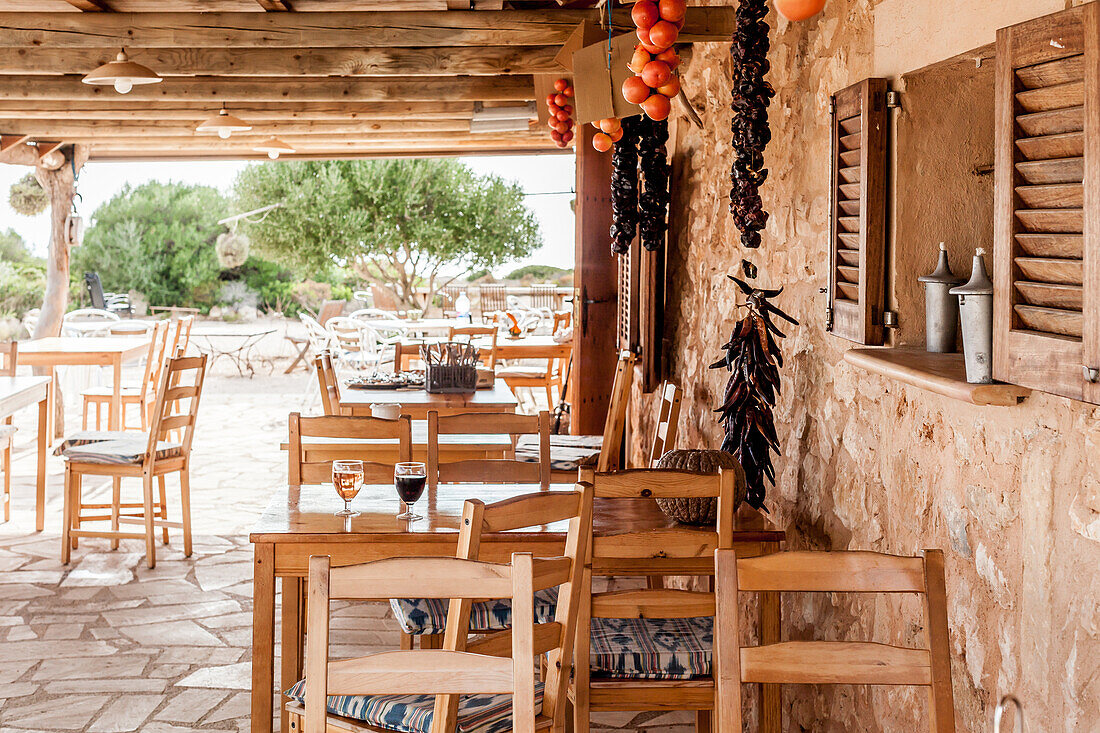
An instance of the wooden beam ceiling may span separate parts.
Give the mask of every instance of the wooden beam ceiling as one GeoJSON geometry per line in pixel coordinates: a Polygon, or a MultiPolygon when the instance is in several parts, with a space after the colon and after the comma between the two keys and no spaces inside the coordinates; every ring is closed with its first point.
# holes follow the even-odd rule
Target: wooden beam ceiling
{"type": "MultiPolygon", "coordinates": [[[[212,49],[128,49],[129,58],[153,69],[162,76],[223,76],[246,77],[291,76],[447,76],[458,75],[487,76],[560,73],[563,69],[553,60],[559,49],[553,46],[486,46],[482,47],[393,48],[298,48],[293,50],[264,48],[212,49]]],[[[114,59],[118,47],[84,48],[20,48],[0,46],[0,75],[84,74],[114,59]]]]}
{"type": "MultiPolygon", "coordinates": [[[[473,114],[473,103],[469,102],[324,102],[305,103],[292,101],[266,103],[248,102],[233,105],[234,114],[251,122],[308,121],[365,121],[419,119],[470,119],[473,114]]],[[[3,120],[50,120],[56,122],[62,117],[67,120],[108,121],[130,121],[138,124],[142,121],[184,121],[196,123],[219,111],[219,103],[195,104],[190,102],[140,101],[119,102],[109,99],[82,102],[64,101],[38,101],[28,102],[0,100],[0,129],[8,127],[3,120]]]]}
{"type": "MultiPolygon", "coordinates": [[[[447,101],[529,101],[534,99],[533,79],[526,74],[500,77],[387,77],[368,79],[273,77],[253,80],[228,77],[202,77],[170,78],[159,84],[136,86],[126,96],[126,100],[156,100],[189,102],[199,105],[233,104],[243,102],[384,102],[392,100],[430,102],[447,101]]],[[[80,77],[0,77],[0,100],[88,102],[94,100],[117,99],[120,95],[108,86],[94,86],[81,83],[80,77]]]]}
{"type": "MultiPolygon", "coordinates": [[[[106,46],[125,46],[129,48],[211,48],[266,47],[275,48],[346,47],[351,38],[364,47],[413,47],[562,45],[583,19],[598,24],[599,16],[596,10],[560,10],[453,11],[449,12],[253,13],[98,13],[0,13],[0,45],[19,48],[102,48],[106,46]]],[[[734,27],[734,8],[724,7],[689,8],[679,39],[682,43],[729,40],[734,27]]],[[[627,15],[622,13],[617,19],[621,32],[634,31],[627,15]]]]}
{"type": "Polygon", "coordinates": [[[109,8],[104,0],[65,0],[72,6],[84,12],[101,12],[108,11],[109,8]]]}
{"type": "MultiPolygon", "coordinates": [[[[210,139],[209,134],[196,133],[197,120],[189,123],[144,121],[123,123],[66,119],[62,120],[25,119],[20,121],[0,122],[0,130],[12,129],[23,135],[30,135],[36,138],[47,135],[64,138],[68,140],[80,138],[138,138],[162,136],[210,139]]],[[[384,132],[406,134],[432,132],[469,132],[470,119],[431,118],[411,120],[302,122],[266,121],[247,120],[254,128],[246,134],[257,136],[324,135],[337,140],[340,136],[384,132]]]]}

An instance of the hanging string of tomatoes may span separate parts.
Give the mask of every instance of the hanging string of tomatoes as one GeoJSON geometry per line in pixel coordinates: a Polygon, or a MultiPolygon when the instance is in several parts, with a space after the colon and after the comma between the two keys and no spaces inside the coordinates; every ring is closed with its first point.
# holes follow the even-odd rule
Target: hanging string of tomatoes
{"type": "Polygon", "coordinates": [[[628,67],[636,75],[625,80],[621,90],[625,101],[639,105],[650,119],[656,121],[666,120],[671,111],[671,99],[680,92],[679,78],[675,71],[681,60],[673,47],[683,26],[686,13],[686,0],[640,0],[634,4],[631,14],[639,41],[628,67]]]}
{"type": "Polygon", "coordinates": [[[574,122],[572,118],[573,108],[572,102],[574,95],[574,89],[567,79],[559,78],[554,83],[555,93],[547,94],[546,101],[549,114],[548,125],[551,137],[558,148],[565,148],[574,138],[574,122]]]}

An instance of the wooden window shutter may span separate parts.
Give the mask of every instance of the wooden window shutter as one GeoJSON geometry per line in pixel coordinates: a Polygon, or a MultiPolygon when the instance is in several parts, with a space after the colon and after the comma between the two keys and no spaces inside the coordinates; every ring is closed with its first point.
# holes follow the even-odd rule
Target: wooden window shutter
{"type": "Polygon", "coordinates": [[[1100,404],[1100,388],[1088,370],[1100,367],[1100,7],[1095,2],[1000,30],[997,39],[996,100],[996,188],[994,270],[994,376],[999,380],[1100,404]]]}
{"type": "Polygon", "coordinates": [[[883,345],[887,172],[887,132],[886,79],[871,77],[834,94],[832,98],[832,167],[828,330],[835,335],[862,344],[883,345]]]}
{"type": "Polygon", "coordinates": [[[638,285],[640,254],[641,246],[636,238],[632,243],[629,251],[618,256],[618,299],[617,324],[619,351],[626,350],[636,354],[639,346],[639,290],[638,285]]]}
{"type": "Polygon", "coordinates": [[[639,250],[639,329],[640,363],[642,375],[642,392],[649,393],[658,388],[662,379],[662,362],[664,325],[665,265],[666,246],[657,251],[639,250]]]}

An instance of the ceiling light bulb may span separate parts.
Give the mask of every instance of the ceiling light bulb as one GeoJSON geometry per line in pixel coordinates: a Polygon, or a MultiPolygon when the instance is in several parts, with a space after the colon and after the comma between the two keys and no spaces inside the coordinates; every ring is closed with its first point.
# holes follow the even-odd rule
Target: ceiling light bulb
{"type": "Polygon", "coordinates": [[[269,150],[267,155],[271,160],[275,160],[279,158],[280,153],[276,150],[269,150]]]}
{"type": "Polygon", "coordinates": [[[229,139],[231,135],[231,130],[223,128],[218,130],[217,134],[219,138],[224,139],[229,139]]]}
{"type": "Polygon", "coordinates": [[[115,91],[121,94],[127,94],[132,90],[133,84],[131,80],[127,78],[122,78],[120,77],[115,80],[113,84],[115,91]]]}

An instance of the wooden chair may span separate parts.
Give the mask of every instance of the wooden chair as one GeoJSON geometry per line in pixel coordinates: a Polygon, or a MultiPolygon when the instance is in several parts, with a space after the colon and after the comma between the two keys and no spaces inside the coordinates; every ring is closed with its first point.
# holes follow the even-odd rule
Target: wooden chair
{"type": "Polygon", "coordinates": [[[739,559],[734,549],[716,551],[716,592],[721,621],[717,626],[714,641],[718,695],[717,726],[719,733],[742,732],[741,683],[904,685],[927,687],[929,703],[929,730],[933,733],[955,732],[943,553],[939,550],[925,550],[922,557],[901,557],[871,552],[789,552],[739,559]],[[792,641],[758,646],[742,646],[739,640],[738,592],[913,593],[922,595],[926,644],[919,649],[867,642],[792,641]]]}
{"type": "MultiPolygon", "coordinates": [[[[455,558],[427,557],[392,558],[333,569],[329,556],[312,556],[309,563],[305,678],[290,689],[288,709],[291,731],[309,733],[392,730],[439,733],[456,730],[445,714],[432,715],[433,725],[425,724],[430,710],[441,710],[452,696],[464,695],[454,719],[476,716],[482,726],[502,727],[511,713],[511,731],[529,733],[548,728],[558,730],[564,725],[564,690],[571,654],[566,642],[571,621],[563,616],[548,624],[534,624],[533,593],[555,585],[574,582],[577,566],[566,558],[534,559],[528,553],[516,553],[509,564],[479,562],[455,558]],[[414,594],[447,599],[505,598],[511,600],[514,623],[512,630],[454,649],[387,651],[335,662],[329,659],[330,604],[331,600],[378,600],[414,594]],[[543,652],[562,662],[551,666],[539,707],[534,663],[543,652]],[[417,700],[419,695],[435,695],[434,699],[417,700]],[[403,717],[399,728],[394,718],[403,717]]],[[[455,627],[453,637],[465,641],[466,630],[458,628],[457,612],[451,622],[455,627]]]]}
{"type": "Polygon", "coordinates": [[[572,327],[572,310],[556,311],[552,314],[552,325],[551,334],[556,335],[560,332],[572,327]]]}
{"type": "MultiPolygon", "coordinates": [[[[575,490],[567,492],[535,492],[487,505],[476,499],[465,501],[459,532],[457,558],[479,560],[481,539],[483,532],[511,531],[559,522],[569,522],[565,555],[576,562],[578,557],[583,561],[584,553],[576,551],[586,541],[591,523],[592,501],[592,488],[577,484],[575,490]]],[[[413,637],[420,639],[420,648],[440,648],[444,642],[444,634],[450,611],[444,600],[416,598],[412,599],[390,599],[391,609],[402,630],[402,649],[411,649],[413,637]]],[[[469,628],[470,633],[483,634],[502,630],[512,626],[508,604],[497,600],[463,604],[459,609],[462,628],[469,628]]],[[[564,600],[557,589],[548,589],[535,597],[535,615],[538,622],[552,620],[559,601],[579,606],[580,596],[575,594],[564,600]]],[[[575,619],[577,611],[574,607],[568,615],[575,619]]]]}
{"type": "Polygon", "coordinates": [[[115,548],[119,539],[146,539],[147,565],[152,569],[156,563],[155,527],[162,527],[163,541],[167,544],[169,528],[182,529],[185,556],[190,557],[192,549],[190,519],[189,473],[191,447],[208,357],[204,355],[197,357],[177,356],[169,360],[161,375],[150,430],[146,433],[131,431],[77,433],[66,440],[60,450],[66,461],[62,530],[62,563],[67,564],[78,537],[102,537],[111,539],[115,548]],[[85,504],[82,499],[82,479],[87,475],[112,477],[113,495],[111,504],[85,504]],[[165,476],[178,472],[181,491],[181,522],[172,522],[167,519],[165,476]],[[143,501],[139,504],[122,504],[120,500],[121,478],[141,478],[143,483],[143,501]],[[83,530],[84,522],[107,520],[111,522],[111,530],[83,530]],[[144,532],[124,532],[119,530],[120,523],[143,524],[144,532]],[[88,516],[83,513],[87,509],[110,509],[110,515],[88,516]],[[182,436],[178,442],[167,441],[169,431],[179,430],[182,436]],[[153,478],[159,481],[159,502],[155,501],[153,493],[153,478]],[[174,407],[186,404],[186,410],[176,414],[174,407]]]}
{"type": "Polygon", "coordinates": [[[315,371],[317,376],[323,412],[326,416],[343,415],[349,415],[350,411],[342,410],[339,404],[339,399],[337,387],[337,378],[334,365],[332,360],[331,353],[326,350],[319,353],[314,359],[315,371]]]}
{"type": "MultiPolygon", "coordinates": [[[[405,462],[412,460],[411,419],[406,415],[394,420],[371,417],[329,416],[319,417],[302,417],[295,411],[289,418],[288,483],[293,486],[330,482],[332,459],[321,461],[307,461],[302,438],[324,438],[352,440],[395,440],[398,444],[398,461],[405,462]]],[[[390,462],[366,460],[364,464],[364,483],[391,483],[394,478],[394,464],[390,462]]],[[[362,452],[358,451],[348,458],[362,459],[362,452]]]]}
{"type": "MultiPolygon", "coordinates": [[[[584,435],[551,435],[550,442],[551,482],[556,483],[571,483],[576,480],[578,468],[585,466],[594,466],[597,471],[604,472],[618,468],[623,440],[625,422],[636,358],[632,353],[623,350],[619,357],[611,390],[609,409],[605,421],[603,434],[598,436],[584,435]]],[[[516,446],[516,456],[517,460],[538,461],[540,455],[534,443],[528,438],[521,437],[516,446]]]]}
{"type": "Polygon", "coordinates": [[[657,424],[655,428],[649,458],[649,466],[654,467],[664,453],[670,450],[675,446],[675,442],[681,405],[681,389],[676,385],[666,381],[662,386],[660,391],[661,397],[657,424]]]}
{"type": "MultiPolygon", "coordinates": [[[[10,521],[11,493],[11,473],[12,445],[17,429],[12,423],[12,416],[8,415],[0,426],[0,454],[2,458],[0,468],[3,472],[3,488],[4,522],[10,521]]],[[[16,373],[18,348],[18,341],[0,342],[0,377],[14,377],[16,373]]]]}
{"type": "Polygon", "coordinates": [[[185,354],[190,342],[190,336],[192,327],[195,320],[195,315],[187,315],[176,320],[176,328],[173,335],[171,346],[167,353],[173,355],[185,354]]]}
{"type": "MultiPolygon", "coordinates": [[[[169,325],[168,321],[157,321],[153,326],[153,331],[141,383],[137,385],[126,385],[121,388],[122,411],[121,430],[134,429],[146,430],[155,398],[155,390],[168,353],[173,353],[166,350],[169,325]],[[139,421],[138,425],[127,425],[127,407],[131,405],[138,405],[139,421]]],[[[104,409],[109,410],[114,390],[110,387],[94,387],[83,392],[82,430],[88,430],[88,420],[91,406],[95,408],[95,430],[101,430],[104,409]]]]}
{"type": "Polygon", "coordinates": [[[427,470],[429,490],[435,490],[439,483],[481,482],[486,483],[538,483],[542,489],[548,489],[550,482],[550,414],[545,410],[536,415],[468,413],[442,416],[435,410],[428,412],[427,470]],[[439,459],[439,436],[444,434],[455,435],[512,435],[514,443],[520,435],[537,436],[540,460],[536,462],[518,460],[514,458],[494,459],[470,459],[443,463],[439,459]]]}
{"type": "Polygon", "coordinates": [[[317,321],[322,327],[327,326],[329,320],[342,314],[346,305],[346,300],[342,299],[336,299],[332,300],[325,300],[318,311],[317,317],[317,321]]]}
{"type": "Polygon", "coordinates": [[[479,347],[479,360],[492,370],[496,365],[497,340],[499,331],[495,326],[480,326],[471,325],[467,326],[449,326],[448,339],[454,341],[464,341],[479,347]],[[484,343],[486,336],[489,341],[489,348],[487,353],[484,343]]]}
{"type": "Polygon", "coordinates": [[[420,348],[426,343],[422,340],[409,340],[403,339],[394,342],[394,364],[393,368],[395,372],[408,371],[420,365],[421,361],[420,348]]]}
{"type": "Polygon", "coordinates": [[[507,310],[507,286],[502,284],[483,284],[479,286],[479,303],[480,313],[483,320],[491,319],[494,314],[507,310]]]}
{"type": "Polygon", "coordinates": [[[545,366],[508,366],[497,370],[497,376],[503,379],[514,394],[517,388],[544,389],[546,394],[548,409],[553,409],[555,403],[554,392],[556,386],[560,396],[564,388],[565,378],[571,356],[571,347],[567,347],[567,351],[556,357],[547,358],[545,366]]]}
{"type": "Polygon", "coordinates": [[[529,290],[532,308],[547,311],[552,311],[557,307],[558,297],[556,285],[532,285],[529,290]]]}
{"type": "Polygon", "coordinates": [[[654,498],[718,497],[718,526],[714,529],[683,526],[627,531],[591,539],[584,586],[589,595],[578,617],[576,668],[570,695],[575,709],[574,731],[584,733],[589,729],[590,711],[625,710],[696,710],[699,730],[709,730],[710,715],[715,706],[715,683],[712,675],[710,638],[715,614],[714,593],[661,588],[592,592],[592,576],[713,575],[713,550],[732,547],[737,473],[726,469],[715,475],[665,470],[640,469],[611,473],[597,473],[582,468],[581,483],[592,483],[595,499],[635,499],[652,503],[654,498]]]}

